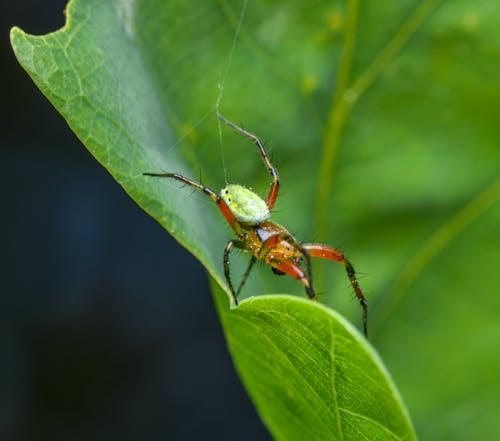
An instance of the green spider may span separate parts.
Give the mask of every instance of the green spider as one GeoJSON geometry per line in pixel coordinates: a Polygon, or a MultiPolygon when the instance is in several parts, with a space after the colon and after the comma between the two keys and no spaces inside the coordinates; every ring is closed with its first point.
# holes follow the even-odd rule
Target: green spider
{"type": "Polygon", "coordinates": [[[278,172],[271,163],[262,143],[258,137],[229,121],[218,113],[218,118],[236,131],[252,140],[256,145],[267,169],[272,177],[272,181],[266,201],[250,189],[236,184],[226,185],[219,194],[200,183],[176,173],[142,173],[147,176],[172,178],[205,193],[215,202],[238,238],[230,240],[225,247],[223,260],[225,276],[236,305],[238,304],[238,296],[248,277],[256,260],[261,259],[270,266],[275,275],[288,275],[298,280],[304,287],[309,298],[317,300],[312,284],[311,257],[323,258],[344,264],[351,284],[363,310],[363,332],[367,336],[367,302],[358,283],[353,266],[347,258],[337,249],[321,244],[309,243],[303,244],[299,242],[282,226],[269,220],[278,195],[280,184],[278,172]],[[237,290],[235,290],[230,277],[230,251],[236,248],[252,254],[249,264],[237,290]],[[305,261],[305,270],[300,264],[305,261]]]}

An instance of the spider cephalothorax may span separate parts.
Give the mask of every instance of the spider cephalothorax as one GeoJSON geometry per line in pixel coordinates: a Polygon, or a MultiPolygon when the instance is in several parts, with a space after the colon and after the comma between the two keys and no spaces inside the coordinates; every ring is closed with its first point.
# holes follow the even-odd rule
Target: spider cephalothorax
{"type": "Polygon", "coordinates": [[[317,257],[331,260],[344,264],[351,284],[363,309],[363,327],[365,335],[367,334],[367,303],[359,286],[352,263],[339,251],[326,245],[310,243],[304,244],[297,241],[283,226],[269,221],[279,190],[280,183],[278,173],[271,163],[262,143],[258,137],[234,124],[218,114],[219,118],[228,125],[254,142],[257,146],[265,165],[272,177],[272,182],[266,201],[251,190],[241,185],[230,184],[223,188],[219,194],[200,183],[176,173],[143,173],[148,176],[173,178],[207,194],[216,204],[235,233],[237,238],[228,242],[224,251],[224,273],[235,303],[238,304],[238,296],[256,260],[261,259],[272,268],[273,272],[280,275],[286,274],[298,280],[304,287],[308,296],[312,299],[317,299],[312,283],[311,257],[317,257]],[[249,264],[237,290],[233,286],[230,275],[229,254],[234,247],[252,254],[249,264]],[[305,261],[305,270],[300,264],[305,261]]]}

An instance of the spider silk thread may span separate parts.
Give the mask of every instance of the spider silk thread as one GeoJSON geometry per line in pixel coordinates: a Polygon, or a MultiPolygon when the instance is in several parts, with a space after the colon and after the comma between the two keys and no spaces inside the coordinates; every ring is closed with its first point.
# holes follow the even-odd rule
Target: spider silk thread
{"type": "MultiPolygon", "coordinates": [[[[215,105],[215,112],[220,114],[220,108],[224,93],[224,88],[231,66],[233,57],[245,14],[248,0],[243,0],[243,4],[240,13],[234,35],[232,41],[228,58],[221,81],[217,84],[218,92],[215,105]]],[[[217,122],[218,130],[220,151],[222,162],[225,184],[228,185],[227,171],[224,150],[222,127],[221,121],[217,117],[217,122]]]]}

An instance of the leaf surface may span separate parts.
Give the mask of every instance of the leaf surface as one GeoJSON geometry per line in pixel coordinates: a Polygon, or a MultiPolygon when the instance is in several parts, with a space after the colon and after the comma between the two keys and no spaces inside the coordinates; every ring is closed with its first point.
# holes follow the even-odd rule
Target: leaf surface
{"type": "Polygon", "coordinates": [[[220,303],[224,296],[219,287],[214,284],[213,288],[219,300],[219,309],[226,332],[228,343],[243,381],[253,398],[262,417],[277,440],[406,440],[415,439],[409,418],[401,407],[401,401],[378,356],[346,321],[331,309],[305,299],[281,295],[253,297],[242,302],[236,310],[228,311],[225,301],[220,303]]]}

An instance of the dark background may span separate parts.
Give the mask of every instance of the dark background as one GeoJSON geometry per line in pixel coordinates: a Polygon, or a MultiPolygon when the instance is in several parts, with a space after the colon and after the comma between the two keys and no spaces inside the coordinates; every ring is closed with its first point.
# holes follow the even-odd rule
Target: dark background
{"type": "Polygon", "coordinates": [[[24,1],[4,2],[0,7],[1,33],[1,67],[0,96],[2,104],[0,143],[1,185],[2,189],[0,243],[1,292],[0,299],[0,440],[52,440],[255,440],[270,439],[236,376],[214,308],[205,272],[199,263],[136,205],[82,146],[61,117],[41,94],[16,61],[9,44],[9,30],[14,24],[32,34],[43,34],[60,28],[64,23],[63,11],[66,1],[24,1]]]}

